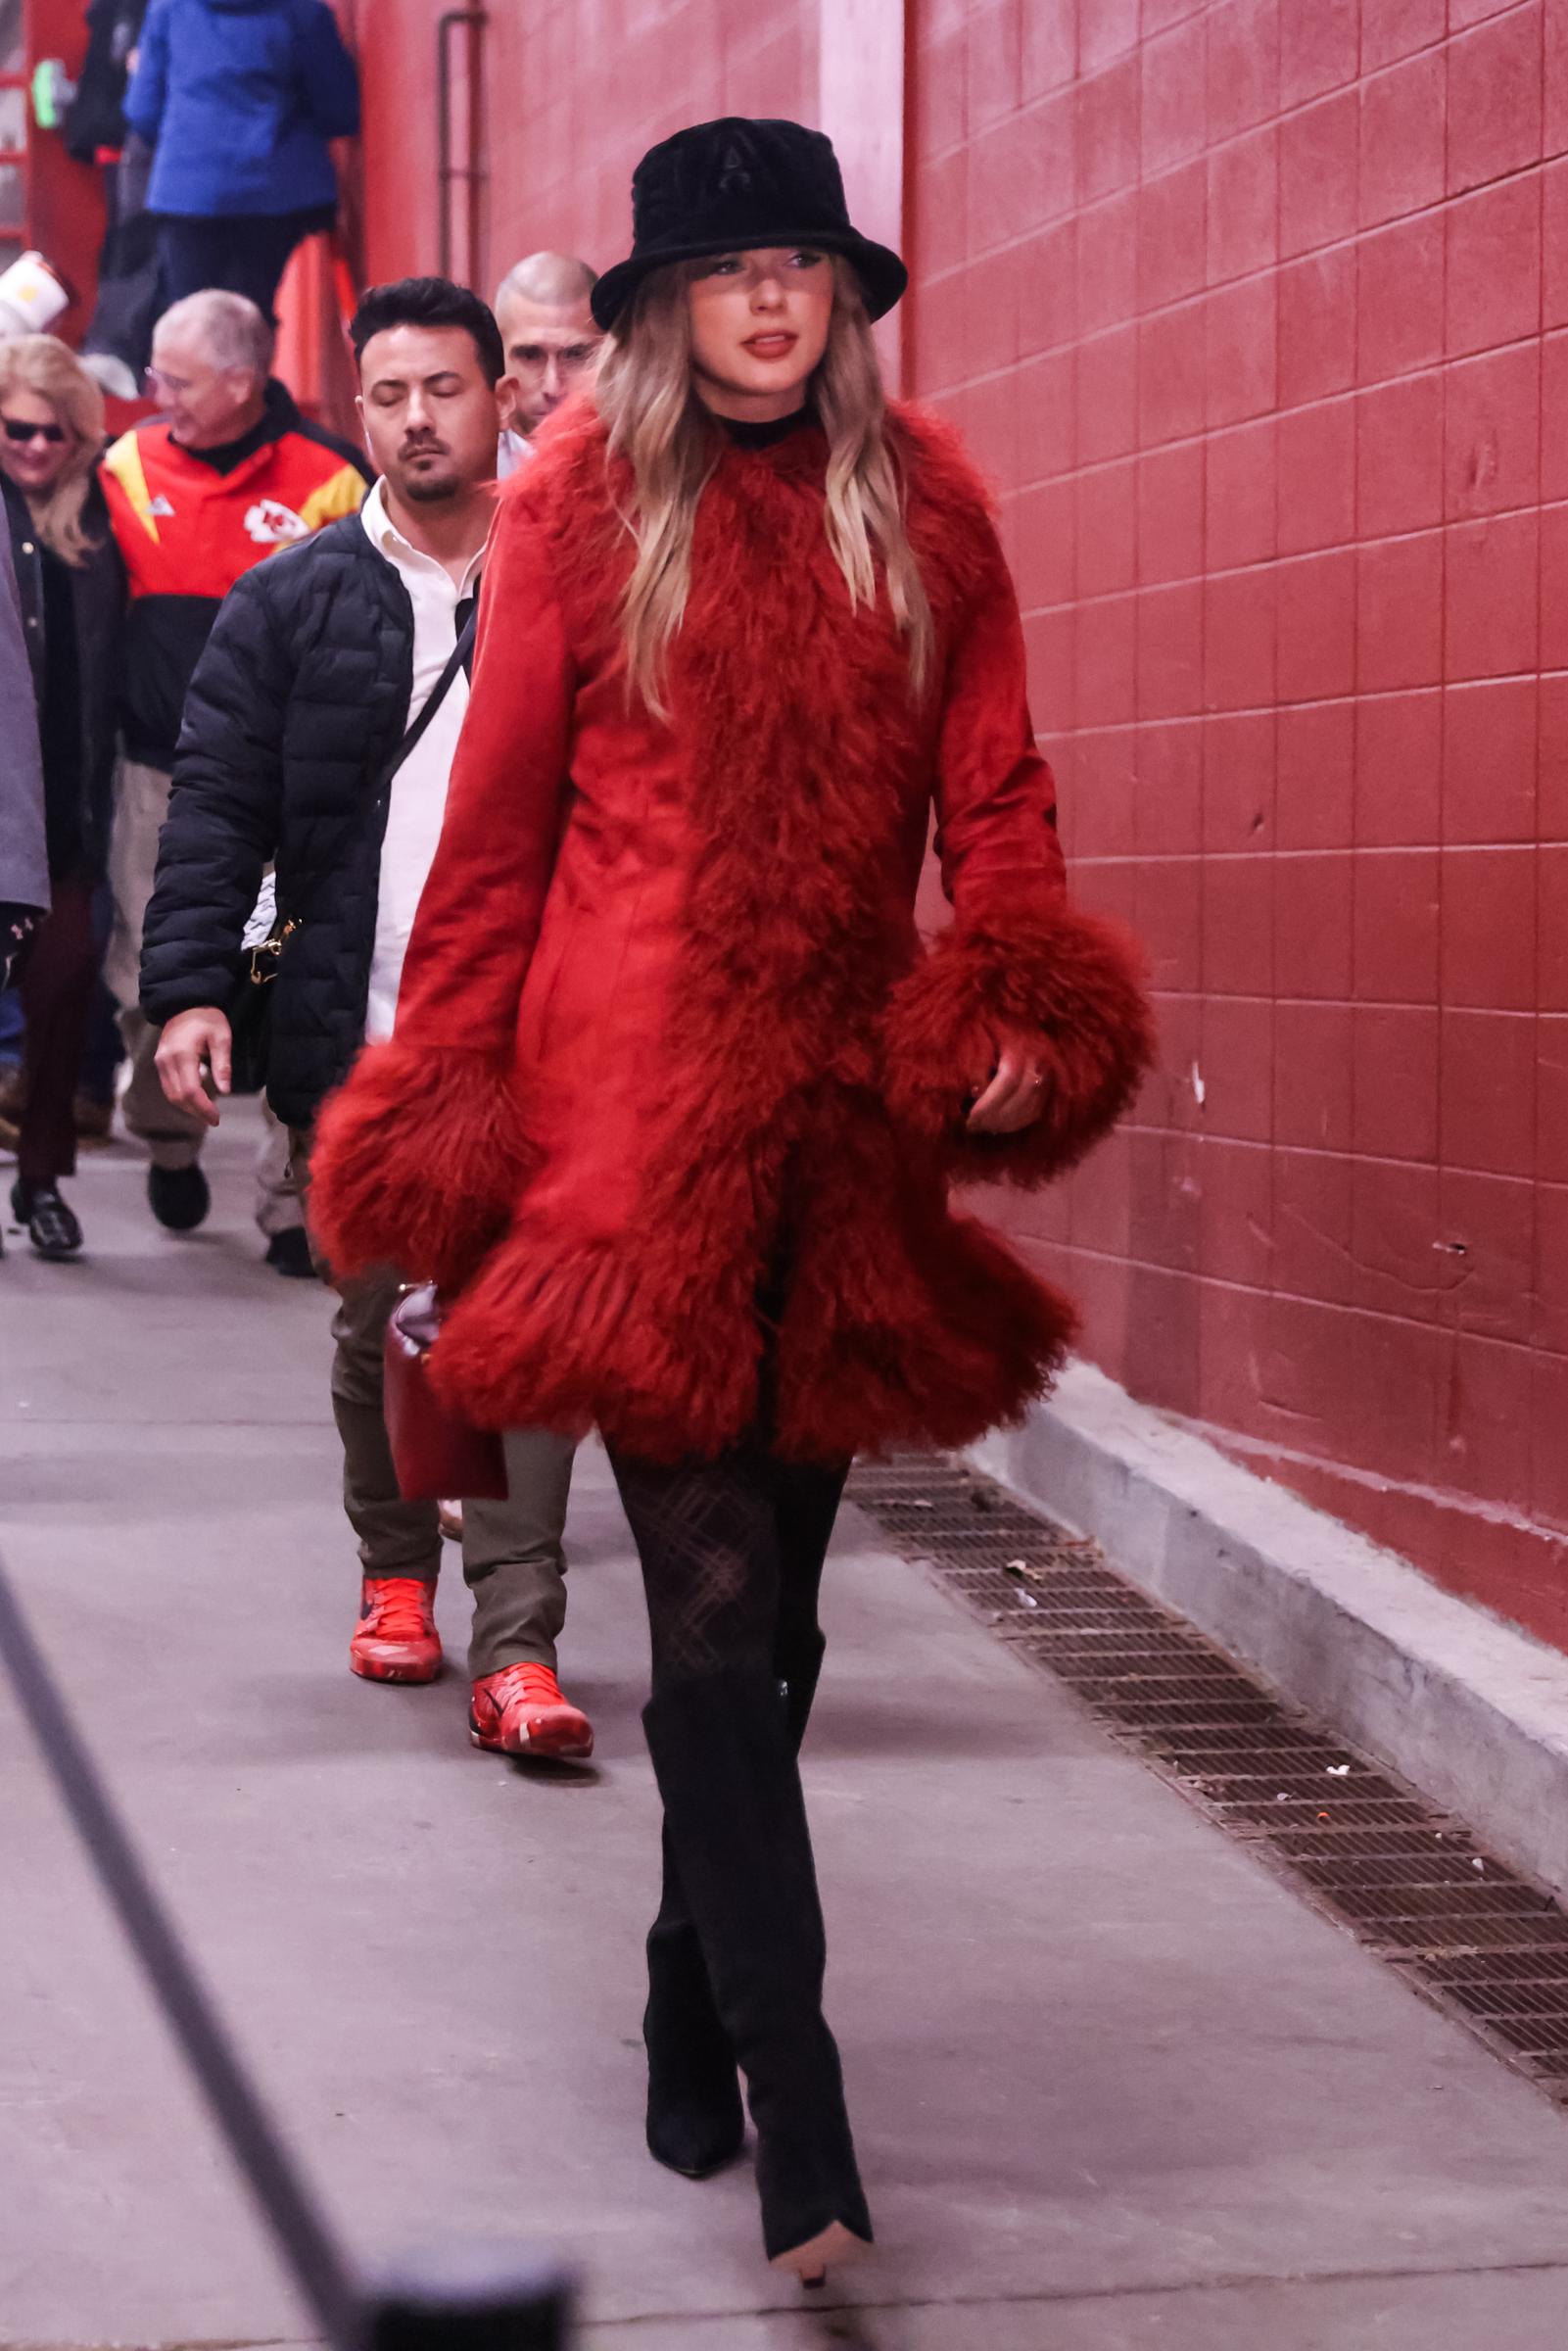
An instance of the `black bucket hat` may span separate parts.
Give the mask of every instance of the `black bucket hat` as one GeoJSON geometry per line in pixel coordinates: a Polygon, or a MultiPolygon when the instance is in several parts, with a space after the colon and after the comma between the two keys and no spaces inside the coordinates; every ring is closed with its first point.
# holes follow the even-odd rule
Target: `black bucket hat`
{"type": "Polygon", "coordinates": [[[849,219],[839,167],[829,137],[789,120],[727,118],[684,129],[648,151],[636,169],[632,187],[634,249],[630,258],[600,275],[592,295],[593,314],[600,327],[608,330],[648,272],[665,264],[753,248],[805,245],[845,256],[857,271],[873,320],[889,311],[908,288],[908,271],[895,252],[857,233],[849,219]]]}

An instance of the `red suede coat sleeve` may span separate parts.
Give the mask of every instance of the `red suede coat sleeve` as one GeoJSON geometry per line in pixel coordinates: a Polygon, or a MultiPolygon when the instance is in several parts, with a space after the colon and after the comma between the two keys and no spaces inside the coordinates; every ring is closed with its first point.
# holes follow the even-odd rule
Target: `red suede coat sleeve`
{"type": "Polygon", "coordinates": [[[1064,862],[1055,827],[1056,794],[1051,771],[1036,747],[1027,697],[1025,649],[1016,593],[993,529],[983,520],[983,564],[977,590],[969,602],[949,657],[940,730],[936,780],[937,846],[944,888],[963,921],[991,901],[1050,903],[1065,888],[1064,862]]]}
{"type": "Polygon", "coordinates": [[[1083,1154],[1124,1109],[1151,1055],[1150,1023],[1131,941],[1068,902],[1051,773],[1035,746],[1027,703],[1025,651],[1015,591],[990,523],[983,521],[973,582],[954,640],[945,686],[935,785],[938,854],[956,920],[893,995],[884,1030],[887,1099],[899,1120],[946,1147],[952,1172],[959,1177],[1035,1183],[1048,1179],[1083,1154]],[[1001,1042],[1023,1039],[1044,1073],[1041,1117],[1020,1134],[992,1137],[967,1131],[968,1107],[992,1074],[1001,1042]]]}

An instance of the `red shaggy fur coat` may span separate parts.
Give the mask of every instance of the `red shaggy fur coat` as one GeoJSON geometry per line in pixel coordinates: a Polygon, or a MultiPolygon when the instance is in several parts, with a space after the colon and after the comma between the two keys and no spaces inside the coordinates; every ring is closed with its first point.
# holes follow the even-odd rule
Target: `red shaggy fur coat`
{"type": "Polygon", "coordinates": [[[615,609],[630,558],[597,416],[566,416],[504,496],[487,568],[476,676],[442,837],[407,957],[395,1039],[367,1050],[322,1119],[312,1166],[314,1207],[329,1259],[345,1272],[383,1260],[444,1283],[451,1305],[433,1362],[438,1380],[483,1425],[598,1426],[625,1449],[662,1460],[718,1452],[752,1428],[759,1409],[759,1291],[783,1280],[772,1336],[775,1440],[786,1458],[832,1460],[889,1445],[957,1446],[1022,1409],[1046,1384],[1073,1329],[1070,1308],[946,1197],[952,1176],[1044,1181],[1076,1159],[1123,1108],[1148,1055],[1147,1016],[1125,945],[1066,902],[1049,774],[1032,745],[1017,602],[980,488],[944,428],[906,409],[894,412],[913,540],[937,618],[939,687],[918,705],[886,607],[854,611],[824,536],[825,440],[811,427],[762,451],[727,444],[697,514],[689,602],[671,661],[669,725],[628,701],[615,609]],[[1015,1138],[965,1138],[966,1100],[988,1079],[1000,1031],[1030,1038],[1048,1071],[1041,1123],[1015,1138]],[[925,955],[911,916],[933,795],[954,927],[925,955]]]}

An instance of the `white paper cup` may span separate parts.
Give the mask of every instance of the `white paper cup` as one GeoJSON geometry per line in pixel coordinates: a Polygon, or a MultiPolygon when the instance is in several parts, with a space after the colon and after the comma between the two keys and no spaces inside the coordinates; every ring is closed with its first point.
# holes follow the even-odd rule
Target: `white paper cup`
{"type": "Polygon", "coordinates": [[[26,251],[0,274],[0,336],[11,337],[47,331],[69,306],[71,295],[44,256],[36,251],[26,251]]]}

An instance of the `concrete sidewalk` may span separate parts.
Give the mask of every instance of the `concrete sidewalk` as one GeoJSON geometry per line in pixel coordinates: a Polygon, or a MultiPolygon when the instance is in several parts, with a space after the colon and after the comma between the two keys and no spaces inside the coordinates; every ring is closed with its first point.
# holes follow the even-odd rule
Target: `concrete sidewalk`
{"type": "MultiPolygon", "coordinates": [[[[835,2342],[895,2351],[1556,2351],[1568,2329],[1568,2120],[1254,1865],[847,1512],[830,1584],[831,1657],[807,1766],[833,1956],[830,1989],[880,2250],[817,2311],[764,2268],[748,2172],[693,2186],[658,2171],[641,2146],[641,1939],[655,1896],[656,1810],[639,1726],[646,1643],[627,1535],[598,1456],[584,1454],[573,1514],[566,1676],[600,1731],[594,1772],[546,1779],[468,1749],[460,1676],[419,1692],[369,1687],[345,1670],[356,1582],[325,1404],[326,1296],[267,1272],[248,1221],[248,1115],[237,1114],[213,1154],[218,1209],[204,1233],[179,1241],[153,1227],[129,1155],[95,1157],[76,1187],[91,1262],[46,1268],[13,1235],[0,1273],[0,1545],[157,1872],[334,2219],[367,2260],[415,2236],[497,2235],[539,2240],[581,2266],[587,2351],[791,2351],[835,2342]]],[[[0,1695],[6,1843],[0,1928],[0,2343],[243,2346],[310,2340],[82,1866],[7,1697],[0,1695]]],[[[460,1659],[465,1601],[451,1574],[443,1626],[460,1659]]]]}

